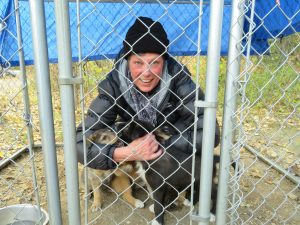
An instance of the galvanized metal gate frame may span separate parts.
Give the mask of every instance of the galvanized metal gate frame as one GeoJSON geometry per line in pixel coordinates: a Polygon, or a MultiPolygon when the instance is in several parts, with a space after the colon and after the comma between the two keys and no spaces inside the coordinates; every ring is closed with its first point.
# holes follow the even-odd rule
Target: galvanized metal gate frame
{"type": "MultiPolygon", "coordinates": [[[[68,211],[69,224],[75,225],[79,225],[81,220],[80,215],[79,198],[78,181],[77,166],[77,159],[74,154],[75,144],[75,132],[74,99],[73,84],[77,83],[82,81],[73,77],[70,41],[69,14],[68,1],[56,0],[55,5],[57,33],[58,59],[59,69],[59,82],[60,86],[64,136],[64,145],[66,176],[68,211]]],[[[51,100],[51,93],[49,83],[49,70],[47,60],[47,44],[46,39],[44,9],[42,0],[36,1],[30,0],[31,16],[31,20],[33,31],[33,38],[35,57],[35,67],[37,71],[38,83],[39,90],[40,114],[45,116],[44,123],[40,124],[42,128],[43,148],[45,152],[44,159],[46,170],[48,199],[50,220],[50,224],[57,225],[61,224],[60,202],[56,163],[54,134],[52,109],[51,100]]],[[[211,14],[210,23],[206,88],[206,95],[204,103],[198,100],[194,103],[196,107],[204,107],[203,149],[201,173],[201,183],[202,185],[200,195],[199,215],[194,215],[190,218],[197,221],[202,225],[209,223],[210,213],[210,188],[212,173],[213,156],[215,127],[211,126],[216,119],[217,96],[220,53],[220,49],[223,8],[224,1],[211,0],[211,9],[215,12],[211,14]]],[[[199,4],[204,4],[201,0],[199,4]]],[[[201,16],[198,21],[201,22],[201,16]]]]}

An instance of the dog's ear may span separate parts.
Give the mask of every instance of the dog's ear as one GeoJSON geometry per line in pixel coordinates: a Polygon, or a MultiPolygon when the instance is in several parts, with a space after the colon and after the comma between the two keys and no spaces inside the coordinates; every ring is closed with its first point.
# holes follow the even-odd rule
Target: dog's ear
{"type": "Polygon", "coordinates": [[[88,137],[88,140],[94,142],[94,143],[103,144],[114,144],[116,143],[118,139],[116,134],[112,131],[108,129],[100,129],[96,131],[88,137]]]}
{"type": "Polygon", "coordinates": [[[115,123],[116,129],[117,131],[118,129],[118,131],[122,129],[126,126],[127,123],[123,121],[118,121],[115,123]]]}

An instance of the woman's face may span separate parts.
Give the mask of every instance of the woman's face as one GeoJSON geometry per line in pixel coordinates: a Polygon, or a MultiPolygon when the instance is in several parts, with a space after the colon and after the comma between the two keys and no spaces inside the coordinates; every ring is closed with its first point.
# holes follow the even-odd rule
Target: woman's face
{"type": "Polygon", "coordinates": [[[138,55],[134,54],[133,54],[129,56],[128,61],[129,69],[131,73],[131,77],[134,83],[138,88],[140,91],[145,92],[149,92],[155,88],[158,84],[162,75],[164,62],[164,58],[158,54],[156,53],[143,53],[138,55]]]}

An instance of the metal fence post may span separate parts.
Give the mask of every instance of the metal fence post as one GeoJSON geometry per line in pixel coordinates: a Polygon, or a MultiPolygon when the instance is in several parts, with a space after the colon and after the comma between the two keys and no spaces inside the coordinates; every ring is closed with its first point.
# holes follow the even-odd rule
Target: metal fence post
{"type": "Polygon", "coordinates": [[[23,94],[24,106],[24,119],[26,123],[28,136],[29,146],[29,148],[32,148],[34,144],[33,134],[32,127],[31,118],[30,105],[28,89],[26,71],[25,66],[24,55],[22,39],[21,25],[20,21],[20,17],[19,4],[18,0],[14,0],[15,7],[16,13],[15,11],[16,26],[17,30],[18,48],[19,59],[20,65],[20,69],[22,77],[21,76],[23,94]]]}
{"type": "Polygon", "coordinates": [[[224,1],[212,0],[210,8],[210,16],[208,52],[207,67],[205,99],[204,106],[205,107],[204,112],[203,137],[202,148],[201,171],[199,211],[200,220],[199,221],[199,225],[208,225],[210,217],[210,210],[212,175],[214,145],[215,127],[214,125],[216,120],[217,102],[218,85],[219,67],[221,43],[222,22],[224,1]]]}
{"type": "Polygon", "coordinates": [[[32,125],[31,115],[30,108],[30,102],[29,97],[27,80],[25,64],[23,47],[22,38],[21,26],[20,19],[20,15],[19,4],[18,0],[14,0],[15,8],[15,15],[17,32],[18,46],[18,50],[20,66],[21,73],[22,77],[21,76],[22,86],[23,95],[24,107],[24,118],[26,125],[27,129],[27,133],[28,147],[31,158],[31,164],[32,162],[31,168],[32,170],[33,184],[35,192],[35,196],[38,207],[40,206],[40,201],[36,172],[34,158],[33,159],[34,153],[33,149],[34,143],[32,125]]]}
{"type": "MultiPolygon", "coordinates": [[[[200,65],[201,45],[201,39],[202,25],[203,5],[203,0],[200,0],[199,5],[199,10],[198,29],[198,36],[197,45],[198,43],[197,50],[197,56],[196,75],[196,93],[195,98],[197,102],[199,98],[199,91],[200,69],[200,65]]],[[[193,135],[193,153],[192,164],[195,165],[196,146],[197,130],[198,111],[198,107],[195,107],[195,119],[193,135]]],[[[193,166],[192,169],[192,177],[196,176],[195,175],[195,166],[193,166]]],[[[191,193],[193,193],[194,193],[194,181],[193,184],[191,187],[191,193]]],[[[194,198],[193,194],[191,196],[191,202],[194,202],[194,198]]],[[[192,225],[192,222],[193,218],[191,218],[190,223],[190,225],[192,225]]],[[[191,208],[195,206],[192,206],[191,204],[191,208]]]]}
{"type": "Polygon", "coordinates": [[[43,0],[29,0],[32,32],[34,55],[38,93],[39,111],[41,131],[42,141],[42,145],[44,160],[47,189],[48,208],[50,219],[50,225],[62,225],[60,199],[58,177],[57,160],[56,156],[55,139],[53,121],[52,101],[51,94],[50,79],[48,59],[48,51],[46,35],[44,4],[43,0]]]}
{"type": "Polygon", "coordinates": [[[226,220],[227,199],[228,185],[229,176],[230,160],[230,150],[232,149],[233,143],[234,134],[233,132],[234,128],[234,124],[233,117],[235,113],[236,109],[236,102],[237,92],[236,87],[234,82],[240,71],[240,65],[241,43],[243,32],[243,10],[242,6],[245,5],[238,0],[232,0],[232,9],[230,37],[227,71],[226,84],[224,103],[223,121],[222,128],[221,153],[220,170],[218,191],[217,218],[217,225],[224,225],[226,220]]]}
{"type": "Polygon", "coordinates": [[[69,3],[65,0],[56,0],[55,5],[56,23],[58,54],[59,76],[62,115],[63,127],[64,148],[66,175],[66,184],[67,192],[68,210],[69,224],[74,225],[80,225],[81,223],[78,180],[78,165],[77,156],[75,151],[76,147],[75,132],[75,117],[74,96],[73,85],[77,83],[82,83],[80,78],[74,78],[72,72],[72,65],[71,42],[69,20],[70,22],[69,13],[69,3]]]}
{"type": "MultiPolygon", "coordinates": [[[[80,4],[80,0],[76,0],[77,8],[76,6],[77,18],[77,29],[78,41],[77,39],[78,45],[78,77],[82,79],[83,79],[83,66],[82,55],[81,34],[81,23],[80,4]]],[[[84,200],[84,224],[88,224],[89,223],[88,218],[89,220],[88,207],[89,202],[88,193],[88,168],[85,168],[84,173],[84,185],[85,183],[84,192],[85,197],[84,200]]],[[[84,161],[84,165],[87,165],[87,151],[86,146],[85,125],[85,117],[84,113],[81,113],[81,118],[83,130],[82,131],[83,137],[83,141],[84,161]]],[[[83,83],[79,86],[80,92],[80,102],[81,112],[85,112],[85,101],[84,94],[85,96],[83,83]]]]}

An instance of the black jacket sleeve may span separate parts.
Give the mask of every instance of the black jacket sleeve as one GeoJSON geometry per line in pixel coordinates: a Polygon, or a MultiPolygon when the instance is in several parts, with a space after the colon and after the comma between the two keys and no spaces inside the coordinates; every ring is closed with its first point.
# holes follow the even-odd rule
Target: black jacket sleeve
{"type": "MultiPolygon", "coordinates": [[[[174,135],[166,142],[167,148],[172,146],[176,148],[189,154],[192,154],[193,150],[193,145],[195,113],[195,108],[196,86],[192,80],[188,70],[184,67],[174,84],[176,84],[174,89],[177,96],[181,99],[175,107],[179,109],[177,111],[179,115],[178,120],[172,125],[178,133],[174,135]]],[[[204,109],[199,107],[198,112],[196,147],[196,154],[201,154],[202,146],[203,129],[204,109]]],[[[220,132],[218,123],[216,120],[215,143],[215,147],[219,144],[220,138],[220,132]]],[[[198,94],[198,100],[204,100],[204,95],[203,91],[199,87],[198,94]]]]}
{"type": "MultiPolygon", "coordinates": [[[[110,128],[114,123],[116,119],[117,115],[115,103],[113,93],[112,87],[108,80],[106,79],[99,84],[98,91],[98,95],[92,102],[89,108],[84,122],[85,126],[85,138],[89,137],[92,133],[99,129],[104,128],[110,128]]],[[[117,164],[113,160],[113,153],[116,147],[112,145],[103,145],[99,144],[91,143],[87,141],[86,154],[87,166],[96,169],[103,169],[105,170],[115,168],[117,164]]],[[[77,144],[77,151],[78,161],[83,164],[84,162],[84,157],[83,126],[81,123],[77,128],[76,134],[77,144]]]]}

